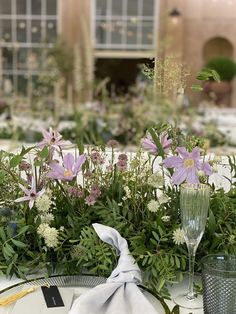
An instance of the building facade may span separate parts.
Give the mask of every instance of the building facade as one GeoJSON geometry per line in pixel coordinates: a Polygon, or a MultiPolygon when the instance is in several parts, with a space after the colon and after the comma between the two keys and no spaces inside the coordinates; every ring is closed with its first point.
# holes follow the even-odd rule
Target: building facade
{"type": "MultiPolygon", "coordinates": [[[[197,73],[211,57],[221,55],[236,59],[236,0],[95,0],[0,0],[0,48],[1,58],[0,67],[1,89],[8,87],[5,83],[11,81],[13,92],[26,94],[28,81],[37,78],[38,70],[46,57],[46,49],[52,46],[58,35],[63,38],[67,46],[73,49],[77,45],[82,60],[87,66],[91,82],[94,78],[94,73],[102,78],[108,76],[118,84],[132,84],[138,74],[138,64],[160,55],[174,55],[187,65],[190,71],[189,85],[196,83],[195,78],[197,73]]],[[[234,88],[232,99],[232,103],[236,105],[236,93],[234,88]]]]}

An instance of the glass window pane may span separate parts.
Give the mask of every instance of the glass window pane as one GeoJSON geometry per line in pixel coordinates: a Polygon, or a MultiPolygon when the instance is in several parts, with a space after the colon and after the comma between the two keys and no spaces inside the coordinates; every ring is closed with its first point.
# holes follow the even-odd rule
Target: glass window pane
{"type": "Polygon", "coordinates": [[[152,45],[153,43],[153,22],[143,22],[142,33],[142,43],[146,45],[152,45]]]}
{"type": "Polygon", "coordinates": [[[121,16],[122,14],[122,7],[123,1],[119,0],[121,1],[113,0],[112,3],[112,15],[121,16]]]}
{"type": "Polygon", "coordinates": [[[96,42],[99,43],[106,43],[106,31],[108,24],[104,21],[100,21],[102,22],[97,22],[96,31],[96,42]]]}
{"type": "Polygon", "coordinates": [[[127,38],[126,40],[127,44],[137,44],[137,26],[132,23],[128,23],[127,26],[126,38],[127,38]]]}
{"type": "Polygon", "coordinates": [[[29,52],[28,62],[28,66],[29,66],[31,70],[37,70],[42,64],[42,54],[40,49],[36,48],[32,48],[30,54],[29,52]]]}
{"type": "Polygon", "coordinates": [[[153,16],[154,14],[154,0],[143,0],[143,15],[146,16],[153,16]]]}
{"type": "Polygon", "coordinates": [[[32,20],[31,25],[31,41],[34,43],[40,43],[42,41],[41,34],[41,21],[39,20],[32,20]]]}
{"type": "Polygon", "coordinates": [[[55,42],[55,41],[57,37],[57,28],[56,21],[54,20],[48,20],[46,24],[46,36],[47,42],[51,43],[55,42]]]}
{"type": "Polygon", "coordinates": [[[57,0],[47,0],[46,2],[47,10],[46,8],[47,15],[56,15],[57,13],[57,0]]]}
{"type": "Polygon", "coordinates": [[[41,15],[41,0],[31,0],[31,11],[33,15],[41,15]]]}
{"type": "Polygon", "coordinates": [[[107,7],[107,0],[97,0],[96,3],[96,15],[106,15],[107,7]]]}
{"type": "Polygon", "coordinates": [[[17,23],[17,41],[20,42],[26,42],[27,40],[26,24],[26,20],[18,20],[17,23]]]}
{"type": "Polygon", "coordinates": [[[121,44],[122,42],[122,36],[125,31],[124,28],[124,22],[120,21],[114,21],[112,26],[111,41],[112,44],[121,44]]]}
{"type": "Polygon", "coordinates": [[[127,5],[127,15],[130,16],[137,16],[138,14],[138,0],[128,0],[127,5]]]}
{"type": "Polygon", "coordinates": [[[26,0],[17,0],[16,2],[17,14],[26,15],[27,13],[27,11],[26,0]]]}
{"type": "Polygon", "coordinates": [[[12,69],[13,63],[13,50],[10,48],[3,48],[2,51],[2,63],[3,69],[12,69]]]}
{"type": "Polygon", "coordinates": [[[26,48],[19,48],[17,52],[17,68],[22,70],[23,69],[27,69],[28,52],[28,49],[26,48]]]}
{"type": "Polygon", "coordinates": [[[22,95],[26,95],[27,94],[27,90],[28,78],[27,79],[26,75],[18,75],[17,80],[18,93],[22,95]]]}
{"type": "Polygon", "coordinates": [[[0,0],[0,14],[11,14],[11,0],[0,0]]]}
{"type": "Polygon", "coordinates": [[[0,39],[1,39],[6,42],[11,42],[12,40],[12,35],[11,20],[0,20],[0,39]]]}
{"type": "Polygon", "coordinates": [[[3,78],[3,91],[5,95],[8,95],[12,93],[13,89],[13,76],[11,75],[4,75],[3,78]]]}

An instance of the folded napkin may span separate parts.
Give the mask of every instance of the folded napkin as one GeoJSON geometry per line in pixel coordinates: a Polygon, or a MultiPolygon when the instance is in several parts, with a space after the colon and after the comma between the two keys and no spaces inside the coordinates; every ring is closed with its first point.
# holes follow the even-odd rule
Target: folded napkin
{"type": "Polygon", "coordinates": [[[117,267],[113,271],[105,284],[99,285],[85,293],[75,300],[69,313],[70,314],[142,314],[146,313],[151,314],[158,314],[158,313],[153,306],[147,299],[137,285],[137,284],[141,283],[141,273],[139,268],[134,259],[130,254],[126,240],[122,238],[118,231],[110,227],[95,223],[93,226],[100,239],[116,248],[120,256],[117,267]]]}

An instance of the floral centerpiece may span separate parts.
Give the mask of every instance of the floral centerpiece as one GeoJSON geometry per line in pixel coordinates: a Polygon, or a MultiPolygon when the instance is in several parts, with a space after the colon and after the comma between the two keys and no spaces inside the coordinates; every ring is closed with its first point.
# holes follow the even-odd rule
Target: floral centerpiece
{"type": "MultiPolygon", "coordinates": [[[[14,274],[23,278],[31,273],[42,272],[49,274],[56,273],[72,274],[79,273],[91,273],[107,277],[116,265],[116,254],[112,248],[99,240],[92,227],[92,223],[97,222],[116,228],[128,241],[130,250],[143,271],[144,283],[151,289],[166,296],[168,292],[166,284],[180,281],[186,271],[187,251],[179,218],[179,185],[183,182],[195,183],[201,181],[207,183],[210,175],[217,169],[218,158],[211,159],[205,155],[204,140],[193,137],[183,136],[178,129],[165,125],[149,130],[146,137],[141,142],[141,146],[135,154],[119,153],[116,141],[110,140],[106,147],[85,147],[81,145],[77,148],[67,141],[55,130],[44,131],[42,141],[33,147],[23,148],[16,154],[0,151],[0,247],[0,273],[10,277],[14,274]]],[[[204,254],[222,251],[236,254],[236,232],[235,226],[236,214],[235,186],[233,182],[236,167],[235,159],[229,158],[232,175],[231,188],[227,193],[222,189],[216,190],[213,183],[210,211],[205,233],[197,253],[197,262],[204,254]]]]}

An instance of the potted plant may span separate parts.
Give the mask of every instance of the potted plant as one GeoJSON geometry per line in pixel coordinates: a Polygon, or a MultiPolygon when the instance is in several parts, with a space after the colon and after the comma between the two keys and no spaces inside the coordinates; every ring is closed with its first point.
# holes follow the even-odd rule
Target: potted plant
{"type": "Polygon", "coordinates": [[[206,65],[206,68],[215,70],[219,75],[221,80],[222,81],[218,82],[211,80],[205,83],[204,87],[204,91],[213,99],[214,99],[217,104],[223,103],[229,105],[230,101],[230,97],[232,90],[232,85],[231,83],[236,73],[236,65],[234,61],[228,58],[224,57],[217,57],[208,61],[206,65]]]}

